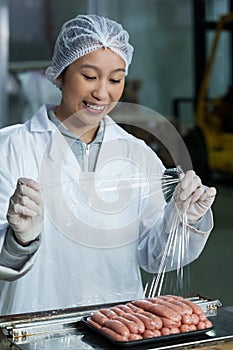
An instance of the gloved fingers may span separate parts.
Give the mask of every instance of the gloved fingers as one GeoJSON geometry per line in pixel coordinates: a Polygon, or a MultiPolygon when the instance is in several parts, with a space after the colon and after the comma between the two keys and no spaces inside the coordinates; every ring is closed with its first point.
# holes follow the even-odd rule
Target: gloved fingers
{"type": "Polygon", "coordinates": [[[187,211],[189,207],[193,204],[199,201],[203,195],[204,193],[204,187],[202,186],[198,188],[188,197],[188,198],[182,201],[183,210],[187,211]]]}
{"type": "Polygon", "coordinates": [[[24,199],[21,203],[17,202],[14,202],[14,200],[12,197],[10,200],[10,204],[9,209],[7,215],[8,217],[15,216],[34,217],[38,215],[41,215],[41,211],[39,209],[38,211],[38,206],[35,207],[35,205],[31,207],[30,206],[25,206],[25,202],[24,199]]]}
{"type": "Polygon", "coordinates": [[[189,197],[185,200],[180,202],[179,207],[181,204],[182,212],[187,212],[185,211],[189,208],[191,200],[191,197],[189,197]]]}
{"type": "Polygon", "coordinates": [[[200,196],[202,193],[201,189],[200,191],[201,185],[201,179],[196,175],[194,171],[190,170],[185,175],[184,173],[180,174],[180,181],[178,185],[177,184],[176,195],[176,199],[181,201],[182,202],[188,202],[183,204],[187,207],[191,200],[196,200],[196,197],[200,196]],[[195,192],[195,199],[193,196],[195,192]]]}
{"type": "Polygon", "coordinates": [[[181,173],[179,177],[180,179],[180,184],[182,188],[182,189],[186,189],[192,182],[195,176],[197,176],[195,172],[192,170],[190,170],[185,173],[181,173]]]}
{"type": "Polygon", "coordinates": [[[180,190],[181,188],[180,198],[181,200],[185,200],[198,188],[202,185],[201,180],[196,174],[195,172],[191,170],[192,171],[187,171],[184,175],[184,173],[180,175],[180,190]]]}
{"type": "Polygon", "coordinates": [[[38,183],[32,179],[28,178],[19,178],[18,181],[17,185],[25,185],[32,188],[33,189],[37,191],[40,191],[40,187],[38,183]]]}
{"type": "Polygon", "coordinates": [[[42,204],[42,200],[40,192],[37,191],[31,188],[26,185],[21,185],[17,187],[19,188],[18,189],[17,194],[18,198],[25,200],[28,199],[33,202],[38,206],[41,206],[42,204]]]}
{"type": "Polygon", "coordinates": [[[217,191],[215,187],[210,187],[202,186],[204,187],[204,191],[201,197],[200,196],[200,200],[206,202],[210,202],[210,206],[212,204],[215,198],[217,191]]]}
{"type": "Polygon", "coordinates": [[[19,178],[16,191],[16,195],[23,197],[27,197],[38,205],[41,206],[42,204],[42,199],[41,197],[39,185],[34,181],[30,179],[22,179],[24,180],[23,182],[21,178],[20,180],[19,178]]]}
{"type": "Polygon", "coordinates": [[[201,201],[203,194],[204,196],[205,190],[205,186],[202,185],[196,189],[191,195],[191,200],[190,204],[192,204],[199,201],[200,199],[201,201]]]}

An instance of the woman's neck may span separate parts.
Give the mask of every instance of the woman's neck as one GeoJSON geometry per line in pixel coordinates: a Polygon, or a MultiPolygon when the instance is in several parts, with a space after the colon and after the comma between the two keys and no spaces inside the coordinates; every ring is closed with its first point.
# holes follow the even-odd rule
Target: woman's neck
{"type": "Polygon", "coordinates": [[[99,129],[99,123],[96,125],[87,125],[85,124],[75,116],[65,118],[61,116],[58,109],[54,111],[54,112],[56,116],[64,125],[67,128],[73,133],[77,135],[84,143],[88,144],[92,142],[95,138],[99,129]]]}

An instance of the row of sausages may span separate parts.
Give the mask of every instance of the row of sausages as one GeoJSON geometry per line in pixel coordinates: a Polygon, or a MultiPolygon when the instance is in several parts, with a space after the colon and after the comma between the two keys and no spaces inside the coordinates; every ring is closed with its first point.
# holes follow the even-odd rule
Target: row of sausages
{"type": "Polygon", "coordinates": [[[108,308],[103,308],[95,311],[87,318],[87,322],[96,328],[105,335],[116,341],[132,341],[168,335],[208,329],[212,327],[211,321],[207,319],[206,315],[198,305],[182,297],[171,295],[166,295],[153,298],[132,301],[125,304],[121,304],[108,308]]]}

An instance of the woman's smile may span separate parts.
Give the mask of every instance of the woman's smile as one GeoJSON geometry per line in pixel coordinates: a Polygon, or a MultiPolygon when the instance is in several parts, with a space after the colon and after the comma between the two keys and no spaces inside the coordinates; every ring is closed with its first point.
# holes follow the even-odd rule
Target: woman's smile
{"type": "Polygon", "coordinates": [[[108,104],[95,104],[90,102],[84,101],[83,100],[85,107],[85,109],[90,113],[96,115],[98,115],[104,112],[104,111],[108,106],[108,104]]]}

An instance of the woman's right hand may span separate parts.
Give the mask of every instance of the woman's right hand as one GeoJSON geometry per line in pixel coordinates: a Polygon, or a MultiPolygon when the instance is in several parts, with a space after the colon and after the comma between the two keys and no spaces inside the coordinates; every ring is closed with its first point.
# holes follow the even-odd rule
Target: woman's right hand
{"type": "Polygon", "coordinates": [[[16,190],[10,199],[9,204],[7,215],[7,219],[11,227],[14,231],[17,240],[21,245],[26,245],[38,237],[42,229],[43,221],[43,203],[40,191],[40,188],[37,182],[31,179],[25,178],[19,178],[17,184],[16,190]]]}

